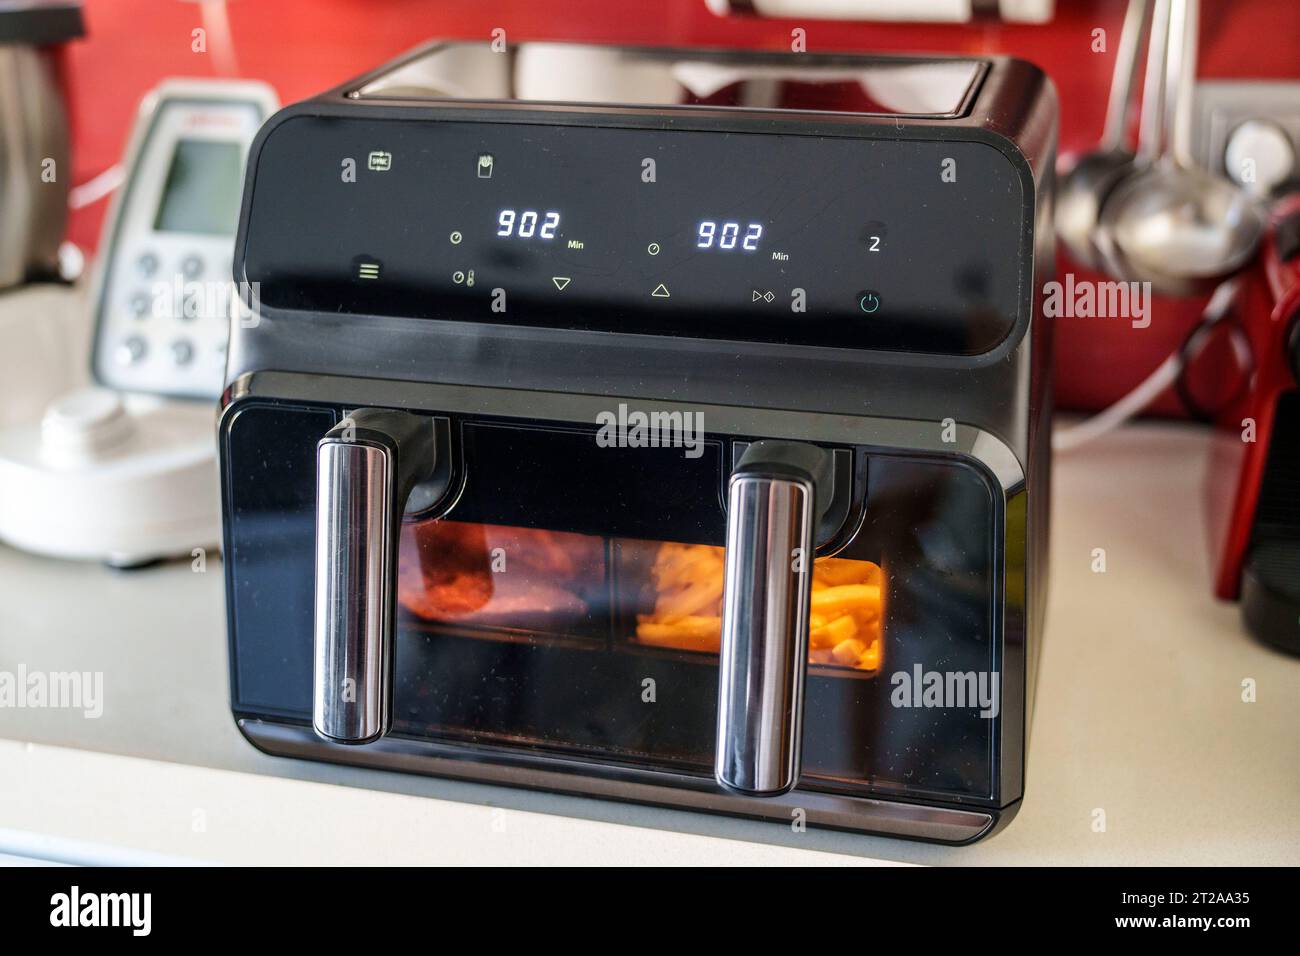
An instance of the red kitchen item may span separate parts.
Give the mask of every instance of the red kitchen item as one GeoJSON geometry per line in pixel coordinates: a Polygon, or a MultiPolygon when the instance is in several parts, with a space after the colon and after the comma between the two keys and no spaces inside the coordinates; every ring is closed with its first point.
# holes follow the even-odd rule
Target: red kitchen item
{"type": "Polygon", "coordinates": [[[1300,653],[1300,391],[1296,390],[1300,372],[1300,196],[1293,196],[1276,207],[1257,262],[1241,277],[1236,318],[1252,357],[1247,390],[1220,416],[1205,488],[1216,595],[1227,600],[1240,599],[1248,628],[1260,639],[1294,653],[1300,653]]]}

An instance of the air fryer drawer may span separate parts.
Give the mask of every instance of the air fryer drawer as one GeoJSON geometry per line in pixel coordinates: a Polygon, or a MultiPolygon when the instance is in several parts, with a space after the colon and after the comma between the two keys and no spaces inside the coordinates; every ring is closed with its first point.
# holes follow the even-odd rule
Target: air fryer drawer
{"type": "MultiPolygon", "coordinates": [[[[763,436],[712,434],[694,458],[677,448],[601,448],[591,426],[466,415],[435,407],[419,411],[451,418],[455,477],[443,500],[403,521],[398,547],[393,733],[403,737],[711,777],[717,706],[721,560],[726,518],[722,494],[731,445],[763,436]]],[[[818,556],[814,571],[804,742],[804,785],[853,792],[992,801],[1000,714],[982,715],[978,698],[956,708],[918,706],[897,706],[899,682],[929,671],[993,677],[999,673],[1001,596],[996,569],[1002,546],[1002,509],[984,470],[962,458],[848,445],[856,464],[851,506],[833,555],[818,556]]],[[[311,711],[315,447],[346,409],[246,400],[227,417],[224,446],[231,508],[228,522],[236,709],[241,715],[306,721],[311,711]]]]}

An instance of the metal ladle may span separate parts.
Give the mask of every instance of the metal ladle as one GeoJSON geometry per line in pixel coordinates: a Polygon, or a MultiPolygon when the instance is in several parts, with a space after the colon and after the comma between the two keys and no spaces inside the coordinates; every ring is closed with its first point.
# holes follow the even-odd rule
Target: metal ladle
{"type": "Polygon", "coordinates": [[[1254,254],[1264,227],[1264,212],[1253,197],[1223,178],[1198,170],[1190,160],[1191,93],[1195,75],[1198,0],[1161,0],[1169,4],[1164,97],[1164,134],[1159,159],[1122,182],[1103,206],[1101,230],[1113,241],[1107,261],[1125,278],[1151,282],[1156,291],[1174,296],[1201,293],[1241,266],[1254,254]]]}
{"type": "Polygon", "coordinates": [[[1116,56],[1103,132],[1098,148],[1079,157],[1063,178],[1058,193],[1055,221],[1057,233],[1077,263],[1096,269],[1102,264],[1093,244],[1093,238],[1104,199],[1114,187],[1132,168],[1135,156],[1126,144],[1128,119],[1132,104],[1138,63],[1147,16],[1148,0],[1129,0],[1116,56]]]}
{"type": "Polygon", "coordinates": [[[1103,270],[1120,279],[1129,280],[1134,278],[1132,271],[1115,241],[1113,230],[1116,208],[1114,198],[1118,185],[1150,170],[1160,156],[1162,143],[1166,56],[1170,38],[1169,25],[1172,0],[1155,0],[1151,21],[1141,107],[1138,144],[1135,156],[1102,201],[1100,216],[1092,237],[1095,259],[1103,270]]]}

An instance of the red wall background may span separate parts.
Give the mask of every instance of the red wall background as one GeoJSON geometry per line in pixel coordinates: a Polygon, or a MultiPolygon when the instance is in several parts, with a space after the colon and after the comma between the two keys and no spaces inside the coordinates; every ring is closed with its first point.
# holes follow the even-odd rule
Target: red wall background
{"type": "MultiPolygon", "coordinates": [[[[314,94],[432,37],[489,39],[492,29],[505,28],[509,40],[559,39],[668,45],[706,45],[788,49],[792,27],[805,28],[809,50],[908,51],[1012,54],[1035,62],[1050,73],[1061,97],[1061,152],[1088,149],[1099,136],[1124,0],[1057,0],[1057,17],[1045,27],[984,22],[973,25],[858,24],[714,17],[700,0],[463,0],[232,0],[227,4],[240,75],[270,82],[285,103],[314,94]],[[1107,29],[1108,53],[1091,53],[1092,30],[1107,29]]],[[[76,183],[82,182],[119,160],[139,99],[164,76],[219,76],[215,56],[191,51],[191,31],[202,24],[199,4],[186,0],[85,0],[88,36],[66,51],[76,183]]],[[[1137,331],[1121,320],[1058,319],[1058,398],[1065,406],[1098,407],[1129,390],[1175,348],[1201,308],[1198,301],[1157,300],[1151,327],[1137,331]]],[[[1295,0],[1203,0],[1200,74],[1212,78],[1300,78],[1300,3],[1295,0]]],[[[86,248],[94,248],[106,202],[74,213],[69,238],[86,248]]],[[[1063,258],[1057,268],[1088,275],[1063,258]]],[[[1175,413],[1177,405],[1168,396],[1158,408],[1175,413]]]]}

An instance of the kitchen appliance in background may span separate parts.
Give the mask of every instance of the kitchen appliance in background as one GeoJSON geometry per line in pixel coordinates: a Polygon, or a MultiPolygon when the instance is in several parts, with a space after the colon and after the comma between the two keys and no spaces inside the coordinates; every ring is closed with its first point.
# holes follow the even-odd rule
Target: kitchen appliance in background
{"type": "Polygon", "coordinates": [[[1206,490],[1216,595],[1226,600],[1240,599],[1246,627],[1259,639],[1294,654],[1300,654],[1300,391],[1296,390],[1300,377],[1300,195],[1280,201],[1273,213],[1258,262],[1240,278],[1231,328],[1245,344],[1246,361],[1237,373],[1246,386],[1246,394],[1218,416],[1219,432],[1213,445],[1206,490]]]}
{"type": "Polygon", "coordinates": [[[216,450],[212,438],[212,407],[221,387],[232,301],[231,254],[244,166],[251,137],[278,103],[269,86],[251,81],[167,80],[144,100],[124,158],[127,173],[106,221],[92,294],[93,330],[89,365],[96,384],[55,397],[40,415],[0,429],[0,539],[19,548],[59,557],[100,560],[119,566],[131,566],[218,545],[219,527],[216,450]]]}
{"type": "Polygon", "coordinates": [[[48,404],[85,380],[84,347],[87,308],[84,288],[59,282],[30,282],[0,293],[0,408],[0,431],[39,419],[48,404]]]}
{"type": "Polygon", "coordinates": [[[144,100],[124,161],[131,173],[116,195],[105,228],[95,286],[95,337],[91,365],[97,383],[120,392],[215,401],[221,390],[231,306],[232,249],[247,148],[260,125],[279,106],[274,90],[260,82],[235,80],[167,80],[144,100]]]}
{"type": "Polygon", "coordinates": [[[50,278],[58,275],[58,249],[64,232],[71,169],[68,125],[56,56],[57,46],[84,35],[80,3],[0,0],[0,291],[17,285],[29,278],[50,278]]]}
{"type": "Polygon", "coordinates": [[[604,65],[562,104],[530,98],[519,78],[535,51],[557,63],[564,47],[491,56],[509,72],[477,90],[464,70],[455,96],[439,60],[483,48],[439,44],[275,116],[254,142],[236,250],[236,275],[260,286],[260,324],[233,328],[220,439],[233,712],[245,737],[270,753],[949,842],[978,840],[1012,817],[1021,798],[1046,578],[1051,339],[1035,294],[1050,275],[1056,100],[1045,75],[1022,61],[596,48],[604,65]],[[620,102],[616,66],[658,79],[656,101],[620,102]]]}

